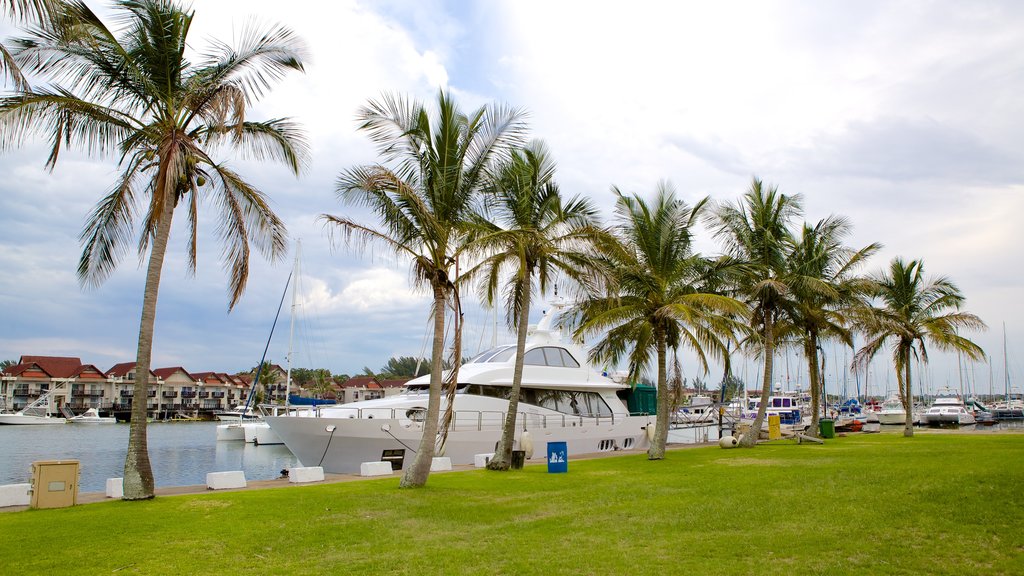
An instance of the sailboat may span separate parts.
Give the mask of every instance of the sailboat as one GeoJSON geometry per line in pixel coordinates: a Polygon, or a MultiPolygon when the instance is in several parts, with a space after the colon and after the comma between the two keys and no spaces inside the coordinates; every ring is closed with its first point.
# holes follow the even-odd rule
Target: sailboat
{"type": "MultiPolygon", "coordinates": [[[[290,289],[292,290],[292,333],[294,329],[294,310],[297,299],[297,291],[293,284],[297,277],[299,267],[301,244],[296,247],[296,253],[293,271],[289,274],[285,289],[280,302],[255,378],[251,387],[245,404],[235,408],[242,411],[237,422],[217,425],[217,441],[235,441],[240,440],[252,443],[273,444],[283,443],[275,436],[264,435],[261,442],[257,440],[257,432],[264,428],[272,434],[274,434],[260,417],[246,421],[244,415],[252,411],[251,403],[260,380],[266,361],[266,357],[285,297],[290,289]]],[[[291,359],[291,338],[289,346],[287,378],[288,382],[286,394],[286,409],[290,387],[291,359]]]]}
{"type": "Polygon", "coordinates": [[[58,383],[55,387],[43,394],[36,400],[15,413],[0,413],[0,425],[50,425],[65,424],[66,420],[62,417],[51,417],[47,411],[51,398],[59,391],[63,391],[67,385],[67,381],[58,383]]]}

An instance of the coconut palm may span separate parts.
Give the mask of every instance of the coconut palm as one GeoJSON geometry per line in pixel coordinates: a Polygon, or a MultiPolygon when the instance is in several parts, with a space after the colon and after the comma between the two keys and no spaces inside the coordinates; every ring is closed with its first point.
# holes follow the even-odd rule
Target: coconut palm
{"type": "MultiPolygon", "coordinates": [[[[350,168],[339,175],[336,188],[341,200],[347,203],[364,206],[375,212],[381,224],[380,228],[362,224],[346,216],[321,215],[322,219],[349,240],[381,245],[410,260],[416,285],[430,288],[433,295],[433,336],[431,366],[442,367],[445,342],[445,311],[457,295],[455,284],[458,252],[465,242],[465,224],[475,210],[487,171],[512,146],[521,144],[525,128],[523,111],[501,106],[486,106],[465,115],[447,92],[439,91],[433,116],[422,103],[406,98],[388,95],[363,107],[358,114],[361,130],[366,131],[387,163],[350,168]]],[[[401,479],[401,487],[425,486],[436,446],[443,370],[431,371],[427,411],[423,433],[415,459],[401,479]]],[[[460,358],[461,351],[456,349],[452,358],[460,358]]]]}
{"type": "Polygon", "coordinates": [[[891,347],[894,366],[906,415],[904,436],[913,436],[913,417],[911,367],[913,359],[928,363],[927,344],[944,351],[955,351],[978,361],[985,360],[984,350],[972,341],[960,335],[960,330],[982,330],[988,328],[977,315],[959,310],[966,299],[953,282],[944,277],[925,279],[923,260],[914,260],[908,263],[898,257],[891,261],[888,271],[871,276],[876,286],[874,295],[883,305],[861,309],[857,319],[868,340],[855,357],[857,364],[867,364],[888,342],[891,347]]]}
{"type": "Polygon", "coordinates": [[[613,188],[617,198],[613,233],[616,241],[602,246],[613,279],[608,294],[590,297],[579,306],[577,337],[601,333],[592,353],[594,359],[614,363],[627,359],[631,380],[637,381],[654,356],[657,375],[657,418],[648,459],[663,459],[668,430],[670,399],[667,371],[668,351],[688,347],[695,351],[702,370],[707,371],[709,356],[728,360],[728,355],[724,340],[731,338],[734,326],[729,316],[745,316],[746,308],[734,299],[707,291],[701,287],[711,263],[693,252],[693,227],[707,203],[706,199],[691,207],[677,197],[669,184],[661,183],[651,204],[638,195],[628,196],[613,188]]]}
{"type": "Polygon", "coordinates": [[[812,419],[810,433],[816,436],[819,424],[822,377],[819,371],[818,350],[822,339],[837,339],[852,348],[853,344],[849,320],[851,311],[862,303],[862,299],[872,283],[854,274],[855,270],[882,246],[875,242],[855,251],[842,243],[852,232],[852,226],[846,218],[833,215],[812,225],[805,223],[789,255],[787,276],[793,297],[792,325],[795,339],[801,344],[809,368],[812,419]]]}
{"type": "MultiPolygon", "coordinates": [[[[124,0],[114,5],[115,19],[120,25],[116,34],[83,3],[67,4],[53,25],[34,28],[29,37],[18,41],[14,56],[23,69],[50,80],[48,87],[21,91],[0,101],[0,142],[11,146],[34,134],[49,135],[52,145],[46,165],[53,170],[63,145],[78,146],[92,153],[117,153],[122,173],[92,212],[80,237],[85,246],[77,270],[82,285],[98,286],[110,275],[128,249],[140,207],[145,207],[137,249],[141,258],[149,250],[136,362],[136,375],[149,373],[159,283],[175,209],[184,208],[189,225],[187,241],[188,269],[195,270],[200,196],[211,200],[218,210],[218,237],[224,245],[222,261],[229,274],[229,310],[237,303],[246,285],[250,252],[253,248],[272,261],[285,253],[285,226],[269,207],[267,196],[214,156],[223,145],[255,159],[280,161],[298,174],[308,149],[296,126],[284,118],[257,123],[246,119],[246,108],[288,71],[302,69],[302,44],[290,30],[278,26],[265,31],[247,28],[237,49],[215,41],[196,64],[186,58],[187,36],[194,13],[169,0],[124,0]],[[62,29],[57,23],[72,21],[76,26],[62,29]]],[[[125,500],[152,498],[153,478],[148,455],[145,410],[145,378],[136,379],[124,480],[125,500]]]]}
{"type": "Polygon", "coordinates": [[[514,151],[509,159],[501,165],[487,188],[488,218],[476,218],[473,227],[473,251],[483,256],[481,261],[466,273],[466,281],[481,277],[482,299],[492,305],[500,297],[504,297],[507,325],[517,333],[517,350],[508,410],[505,418],[502,435],[488,469],[508,470],[510,465],[522,378],[529,313],[536,277],[536,288],[542,295],[557,277],[588,284],[588,277],[594,270],[590,248],[602,234],[597,222],[597,212],[589,201],[576,197],[564,201],[554,180],[555,165],[543,141],[534,141],[525,147],[514,151]]]}
{"type": "MultiPolygon", "coordinates": [[[[0,13],[6,14],[13,21],[17,23],[36,23],[41,25],[49,20],[50,16],[58,7],[59,0],[3,0],[0,4],[0,13]]],[[[0,75],[10,79],[15,90],[27,90],[29,85],[11,51],[4,45],[0,43],[0,75]]]]}
{"type": "Polygon", "coordinates": [[[743,263],[740,273],[735,275],[734,293],[749,306],[751,313],[751,325],[758,337],[747,341],[759,349],[764,359],[764,368],[760,406],[750,431],[741,438],[741,445],[750,447],[755,445],[763,423],[772,381],[773,361],[776,350],[778,324],[786,320],[791,310],[791,289],[787,282],[786,256],[795,242],[789,227],[792,219],[801,213],[801,199],[799,195],[789,196],[779,193],[777,187],[765,185],[755,178],[747,192],[734,204],[721,204],[710,219],[716,235],[724,244],[727,254],[743,263]]]}

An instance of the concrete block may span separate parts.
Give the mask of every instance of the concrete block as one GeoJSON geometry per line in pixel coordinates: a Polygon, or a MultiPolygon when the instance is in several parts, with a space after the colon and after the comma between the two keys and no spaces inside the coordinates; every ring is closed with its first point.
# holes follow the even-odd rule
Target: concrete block
{"type": "Polygon", "coordinates": [[[324,480],[324,472],[322,467],[294,467],[289,469],[289,483],[299,483],[318,482],[324,480]]]}
{"type": "Polygon", "coordinates": [[[434,457],[432,460],[430,469],[432,472],[437,471],[448,471],[452,470],[452,465],[450,457],[434,457]]]}
{"type": "Polygon", "coordinates": [[[207,487],[212,490],[246,488],[246,481],[244,471],[226,471],[224,472],[216,472],[208,473],[206,477],[207,487]]]}
{"type": "Polygon", "coordinates": [[[108,478],[106,481],[106,497],[119,499],[123,498],[123,478],[108,478]]]}
{"type": "Polygon", "coordinates": [[[0,485],[0,508],[12,506],[28,506],[31,502],[31,483],[22,484],[0,485]]]}
{"type": "Polygon", "coordinates": [[[360,476],[380,476],[391,475],[393,470],[392,464],[389,462],[379,461],[377,462],[365,462],[360,464],[360,476]]]}
{"type": "Polygon", "coordinates": [[[474,457],[474,466],[477,468],[481,468],[486,467],[490,460],[494,455],[494,453],[489,453],[485,454],[476,454],[474,457]]]}

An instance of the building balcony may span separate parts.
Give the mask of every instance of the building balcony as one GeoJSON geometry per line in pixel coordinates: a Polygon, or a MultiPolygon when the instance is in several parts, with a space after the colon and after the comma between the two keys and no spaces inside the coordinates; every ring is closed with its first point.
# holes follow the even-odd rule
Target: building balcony
{"type": "Polygon", "coordinates": [[[212,398],[221,399],[225,397],[225,392],[221,391],[216,391],[212,393],[212,398]]]}
{"type": "Polygon", "coordinates": [[[210,392],[206,391],[204,392],[199,392],[198,395],[199,398],[210,398],[210,392]]]}
{"type": "Polygon", "coordinates": [[[196,393],[195,391],[183,390],[181,393],[181,398],[194,398],[196,397],[196,393]]]}
{"type": "Polygon", "coordinates": [[[179,394],[175,391],[165,391],[161,394],[163,398],[177,398],[179,394]]]}

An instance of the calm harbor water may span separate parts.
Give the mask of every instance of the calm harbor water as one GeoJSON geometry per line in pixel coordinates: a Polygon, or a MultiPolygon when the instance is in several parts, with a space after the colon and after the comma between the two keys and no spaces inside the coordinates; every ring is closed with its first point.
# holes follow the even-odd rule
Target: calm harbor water
{"type": "MultiPolygon", "coordinates": [[[[297,466],[297,460],[284,445],[257,446],[240,442],[216,442],[216,422],[176,422],[172,423],[151,423],[148,427],[149,452],[157,487],[205,485],[207,472],[243,470],[248,481],[278,478],[282,469],[297,466]]],[[[129,430],[128,424],[106,424],[100,425],[69,424],[49,426],[0,426],[0,485],[31,482],[31,462],[42,460],[76,459],[80,461],[79,492],[104,492],[107,478],[122,477],[129,430]]]]}

